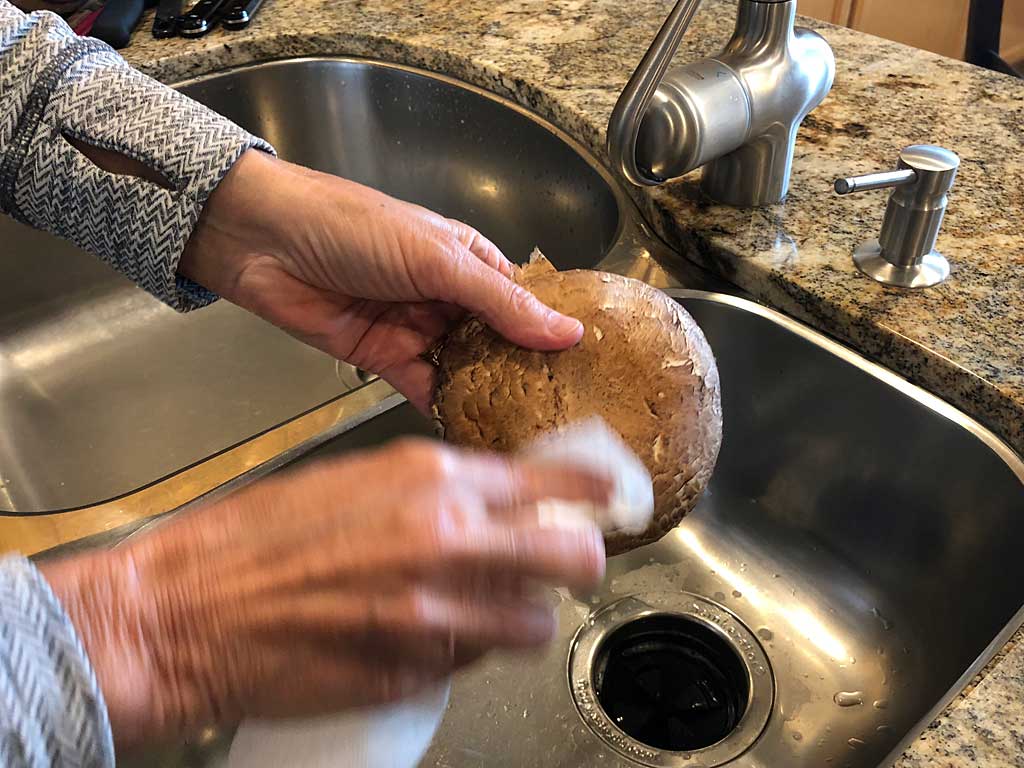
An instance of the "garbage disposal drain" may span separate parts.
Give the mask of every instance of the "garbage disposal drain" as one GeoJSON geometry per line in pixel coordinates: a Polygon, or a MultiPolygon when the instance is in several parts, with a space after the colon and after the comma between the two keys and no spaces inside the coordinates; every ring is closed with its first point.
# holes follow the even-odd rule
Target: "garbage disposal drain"
{"type": "Polygon", "coordinates": [[[730,761],[747,750],[762,733],[774,705],[774,684],[767,656],[751,632],[729,610],[699,596],[683,593],[657,593],[629,596],[601,608],[588,619],[575,638],[569,662],[569,681],[579,714],[601,740],[634,762],[656,768],[674,768],[693,765],[716,766],[730,761]]]}
{"type": "Polygon", "coordinates": [[[593,674],[598,703],[621,730],[641,743],[664,750],[682,751],[706,748],[726,738],[738,724],[746,710],[749,693],[746,671],[737,653],[724,638],[704,625],[684,616],[654,615],[625,624],[610,635],[601,645],[593,674]]]}

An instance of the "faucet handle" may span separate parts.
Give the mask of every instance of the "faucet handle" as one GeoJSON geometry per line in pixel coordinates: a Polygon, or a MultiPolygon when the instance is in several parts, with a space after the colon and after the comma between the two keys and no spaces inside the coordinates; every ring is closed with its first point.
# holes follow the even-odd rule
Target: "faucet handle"
{"type": "Polygon", "coordinates": [[[901,151],[896,170],[838,179],[834,183],[835,193],[842,195],[883,188],[892,188],[879,239],[861,244],[854,252],[854,262],[861,271],[878,282],[904,288],[924,288],[940,283],[949,276],[949,263],[934,248],[948,202],[947,194],[953,185],[961,160],[951,151],[934,145],[914,145],[901,151]]]}

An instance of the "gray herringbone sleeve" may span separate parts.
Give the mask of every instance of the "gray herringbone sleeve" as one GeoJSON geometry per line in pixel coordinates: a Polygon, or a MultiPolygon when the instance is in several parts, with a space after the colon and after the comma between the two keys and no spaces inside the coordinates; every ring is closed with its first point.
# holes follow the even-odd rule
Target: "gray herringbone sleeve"
{"type": "Polygon", "coordinates": [[[0,765],[4,768],[111,768],[114,764],[114,749],[105,706],[96,679],[73,627],[45,580],[28,561],[20,557],[0,558],[0,765]]]}
{"type": "Polygon", "coordinates": [[[54,13],[24,14],[4,0],[0,0],[0,211],[69,240],[95,254],[154,295],[180,311],[208,304],[215,296],[177,274],[178,261],[209,195],[244,151],[256,147],[271,152],[271,147],[225,118],[131,69],[115,51],[97,40],[77,37],[54,13]],[[75,149],[66,137],[121,153],[161,173],[170,183],[172,190],[135,177],[106,173],[75,149]]]}

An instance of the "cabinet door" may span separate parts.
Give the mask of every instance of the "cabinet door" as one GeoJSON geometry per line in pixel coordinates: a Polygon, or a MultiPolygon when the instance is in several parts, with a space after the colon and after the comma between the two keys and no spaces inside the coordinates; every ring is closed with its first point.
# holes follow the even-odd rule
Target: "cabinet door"
{"type": "Polygon", "coordinates": [[[1018,64],[1024,61],[1024,0],[1005,0],[1002,30],[1001,51],[1004,58],[1011,63],[1018,64]]]}
{"type": "Polygon", "coordinates": [[[857,0],[853,0],[849,25],[855,29],[955,58],[963,58],[970,0],[857,0]]]}
{"type": "Polygon", "coordinates": [[[848,24],[849,16],[852,0],[798,0],[797,9],[798,13],[815,18],[842,25],[848,24]]]}

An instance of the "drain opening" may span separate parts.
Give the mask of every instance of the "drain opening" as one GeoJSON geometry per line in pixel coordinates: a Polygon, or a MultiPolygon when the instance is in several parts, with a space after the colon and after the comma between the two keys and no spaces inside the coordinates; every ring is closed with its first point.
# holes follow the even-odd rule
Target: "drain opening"
{"type": "Polygon", "coordinates": [[[745,666],[730,644],[711,629],[684,616],[654,615],[635,620],[612,632],[599,647],[594,668],[594,687],[598,702],[617,727],[634,739],[656,749],[682,751],[703,749],[722,741],[736,728],[745,713],[749,697],[749,684],[745,666]]]}

